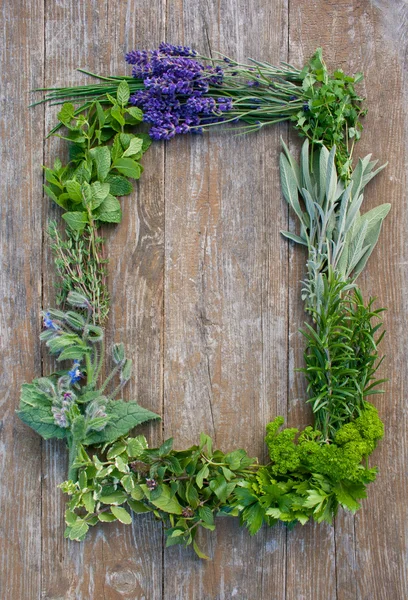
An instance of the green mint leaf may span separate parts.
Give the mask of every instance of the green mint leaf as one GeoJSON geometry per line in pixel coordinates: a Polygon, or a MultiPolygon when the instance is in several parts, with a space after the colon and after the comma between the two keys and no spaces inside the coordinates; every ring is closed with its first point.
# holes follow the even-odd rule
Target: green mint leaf
{"type": "Polygon", "coordinates": [[[119,104],[123,107],[125,107],[130,97],[130,90],[129,86],[127,82],[123,80],[124,81],[121,81],[117,89],[117,100],[119,104]]]}
{"type": "Polygon", "coordinates": [[[161,510],[165,512],[180,515],[183,510],[176,497],[171,497],[171,492],[170,488],[166,485],[162,484],[162,492],[159,498],[151,499],[152,492],[150,492],[145,484],[142,484],[141,487],[145,495],[150,502],[155,506],[161,510]]]}
{"type": "Polygon", "coordinates": [[[209,560],[211,559],[201,551],[198,546],[195,540],[193,542],[193,548],[195,552],[200,559],[209,560]]]}
{"type": "Polygon", "coordinates": [[[73,104],[71,103],[64,103],[61,109],[57,115],[57,116],[61,123],[63,123],[65,126],[70,127],[71,121],[74,119],[75,115],[75,109],[73,104]]]}
{"type": "Polygon", "coordinates": [[[104,126],[106,118],[105,115],[105,113],[99,101],[96,101],[95,104],[97,116],[98,117],[99,127],[101,128],[104,126]]]}
{"type": "Polygon", "coordinates": [[[111,165],[111,157],[110,148],[107,146],[98,146],[88,151],[95,165],[99,182],[104,182],[109,172],[111,165]]]}
{"type": "Polygon", "coordinates": [[[109,494],[104,495],[100,496],[99,501],[104,504],[117,506],[123,504],[127,499],[127,495],[125,491],[121,490],[116,490],[109,494]]]}
{"type": "Polygon", "coordinates": [[[135,107],[131,106],[133,107],[128,107],[126,112],[131,116],[134,121],[134,124],[141,122],[142,122],[143,118],[143,113],[139,108],[135,107]]]}
{"type": "Polygon", "coordinates": [[[123,157],[131,157],[131,156],[139,154],[142,150],[143,144],[143,140],[135,137],[135,138],[131,139],[129,146],[123,154],[123,157]]]}
{"type": "Polygon", "coordinates": [[[141,165],[132,159],[128,158],[120,158],[115,160],[112,166],[112,168],[116,169],[118,172],[127,177],[135,179],[139,179],[142,172],[142,168],[141,165]]]}
{"type": "Polygon", "coordinates": [[[133,188],[132,184],[128,180],[128,179],[122,176],[118,175],[113,175],[111,174],[107,176],[105,181],[110,184],[110,193],[114,196],[124,196],[133,193],[133,188]]]}
{"type": "Polygon", "coordinates": [[[82,202],[82,198],[81,185],[75,180],[68,180],[65,185],[66,185],[67,192],[71,200],[76,203],[82,202]]]}
{"type": "Polygon", "coordinates": [[[126,450],[127,446],[126,442],[122,441],[119,441],[112,444],[107,453],[107,458],[109,461],[115,458],[121,454],[126,450]]]}
{"type": "Polygon", "coordinates": [[[106,198],[101,204],[94,214],[94,218],[100,221],[104,222],[113,223],[117,223],[121,222],[122,217],[122,213],[120,204],[116,197],[109,194],[106,198]]]}
{"type": "Polygon", "coordinates": [[[67,528],[68,532],[68,536],[70,540],[77,541],[83,541],[89,529],[88,524],[82,519],[78,518],[73,526],[67,528]]]}
{"type": "MultiPolygon", "coordinates": [[[[121,108],[117,105],[116,105],[112,107],[111,112],[111,116],[122,128],[125,124],[125,121],[121,108]]],[[[113,128],[116,129],[116,127],[113,128]]]]}
{"type": "Polygon", "coordinates": [[[110,190],[110,184],[105,182],[106,183],[101,183],[97,181],[91,184],[91,192],[92,196],[91,205],[91,209],[94,210],[99,207],[109,194],[110,190]]]}
{"type": "Polygon", "coordinates": [[[173,438],[170,438],[164,442],[160,447],[158,450],[158,453],[160,457],[166,456],[172,450],[173,444],[173,438]]]}
{"type": "Polygon", "coordinates": [[[88,216],[86,212],[67,212],[62,215],[62,217],[70,228],[78,233],[82,233],[88,223],[88,216]]]}
{"type": "Polygon", "coordinates": [[[147,441],[145,437],[141,435],[134,438],[128,438],[127,443],[127,453],[129,457],[135,458],[140,457],[143,453],[148,447],[147,441]]]}
{"type": "Polygon", "coordinates": [[[199,489],[202,489],[203,485],[203,480],[208,478],[209,473],[209,467],[206,463],[200,470],[197,474],[196,479],[196,483],[199,489]]]}
{"type": "Polygon", "coordinates": [[[141,513],[151,512],[151,508],[147,507],[146,505],[139,501],[131,499],[130,498],[127,502],[128,506],[132,509],[131,510],[137,514],[143,514],[141,513]]]}
{"type": "Polygon", "coordinates": [[[104,522],[112,522],[117,520],[115,515],[114,515],[110,512],[106,512],[98,514],[98,517],[99,521],[104,522]]]}
{"type": "Polygon", "coordinates": [[[58,205],[66,210],[68,207],[67,201],[60,197],[63,195],[57,196],[57,195],[49,186],[43,185],[43,188],[45,192],[48,196],[50,198],[58,205]]]}

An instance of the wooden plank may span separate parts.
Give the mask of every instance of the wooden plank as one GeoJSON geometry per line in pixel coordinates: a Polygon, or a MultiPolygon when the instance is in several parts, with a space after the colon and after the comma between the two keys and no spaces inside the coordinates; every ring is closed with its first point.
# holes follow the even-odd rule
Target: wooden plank
{"type": "MultiPolygon", "coordinates": [[[[286,227],[286,213],[281,198],[278,171],[279,134],[287,130],[275,128],[265,132],[237,138],[230,133],[213,132],[205,137],[172,140],[166,153],[165,296],[165,434],[175,436],[177,448],[195,443],[201,430],[213,436],[223,450],[242,447],[263,459],[265,422],[286,411],[287,381],[287,297],[286,277],[287,245],[279,238],[279,229],[286,227]]],[[[216,533],[200,537],[199,543],[213,560],[207,563],[197,559],[190,550],[175,548],[166,550],[164,560],[164,583],[165,599],[282,598],[285,586],[285,530],[281,527],[263,531],[253,538],[233,520],[218,520],[216,533]]],[[[219,6],[186,2],[169,4],[167,40],[192,45],[206,56],[217,50],[243,60],[250,56],[277,62],[286,58],[286,2],[275,2],[273,9],[268,2],[244,3],[224,2],[219,6]]]]}
{"type": "Polygon", "coordinates": [[[367,195],[369,208],[385,201],[391,202],[392,209],[382,232],[382,244],[376,251],[362,280],[366,294],[378,297],[378,305],[389,306],[384,322],[387,333],[382,350],[387,357],[380,373],[391,378],[385,386],[386,394],[374,398],[386,427],[385,439],[376,451],[372,463],[379,465],[380,473],[377,482],[371,488],[362,510],[356,517],[355,531],[356,539],[357,598],[367,600],[371,598],[408,598],[407,557],[408,538],[407,517],[408,481],[406,475],[408,460],[408,435],[406,390],[408,382],[408,370],[406,351],[408,339],[406,326],[408,278],[408,243],[406,233],[408,207],[406,202],[408,178],[407,41],[408,6],[404,1],[374,1],[360,9],[362,60],[370,111],[366,119],[365,135],[360,152],[364,155],[370,151],[382,163],[389,161],[387,168],[373,183],[367,195]],[[373,43],[367,44],[366,39],[371,39],[373,43]]]}
{"type": "Polygon", "coordinates": [[[38,167],[42,160],[43,111],[34,112],[28,109],[29,90],[43,82],[43,0],[21,1],[2,2],[2,39],[0,55],[1,91],[0,133],[2,140],[0,154],[2,166],[0,220],[0,300],[2,308],[0,331],[0,352],[3,358],[0,390],[0,457],[1,469],[0,506],[1,516],[0,535],[2,542],[0,569],[0,597],[28,600],[39,597],[41,581],[41,444],[40,438],[17,418],[14,411],[18,408],[20,387],[24,381],[29,382],[39,372],[41,361],[38,342],[39,327],[41,264],[41,173],[38,167]]]}
{"type": "MultiPolygon", "coordinates": [[[[367,296],[371,293],[391,309],[386,317],[387,336],[383,349],[388,356],[381,373],[392,374],[385,396],[375,399],[388,431],[375,456],[381,472],[356,518],[340,512],[334,528],[311,524],[288,533],[281,527],[262,531],[253,539],[232,520],[222,520],[215,533],[201,538],[201,544],[214,560],[207,564],[195,558],[191,550],[170,548],[163,557],[161,527],[143,516],[130,527],[112,525],[94,530],[84,545],[63,540],[64,497],[55,487],[66,476],[66,451],[62,444],[45,443],[42,461],[40,439],[14,417],[10,402],[17,407],[19,383],[40,373],[41,356],[38,342],[42,232],[45,220],[60,213],[45,200],[43,212],[40,205],[43,122],[43,109],[27,112],[25,92],[43,82],[44,2],[20,0],[4,3],[2,63],[4,97],[1,124],[3,138],[7,139],[10,122],[21,131],[18,148],[7,142],[1,149],[4,165],[1,241],[4,261],[0,282],[5,316],[0,334],[5,361],[1,399],[3,480],[1,532],[8,546],[2,556],[0,597],[29,600],[33,598],[180,599],[244,598],[365,600],[408,597],[405,557],[407,545],[406,416],[403,393],[407,386],[406,335],[407,244],[405,240],[407,167],[406,78],[406,27],[408,12],[405,0],[314,0],[306,5],[299,0],[290,0],[289,57],[287,53],[287,1],[246,3],[242,1],[214,4],[186,2],[163,3],[121,2],[64,0],[46,5],[46,84],[65,84],[77,65],[100,71],[123,71],[121,56],[133,46],[154,47],[162,39],[193,44],[206,55],[215,49],[243,59],[248,55],[277,62],[288,59],[300,67],[320,44],[329,65],[353,72],[363,67],[370,110],[359,155],[371,152],[391,165],[366,191],[367,208],[389,199],[394,207],[382,234],[382,241],[360,282],[367,296]]],[[[286,399],[289,393],[289,425],[301,426],[310,422],[310,413],[304,405],[304,382],[293,370],[300,365],[303,346],[297,330],[304,317],[299,294],[305,259],[279,238],[278,230],[288,226],[279,184],[277,153],[283,127],[243,138],[217,132],[203,138],[175,139],[167,149],[158,143],[145,158],[146,171],[133,199],[124,199],[125,222],[106,236],[111,260],[112,315],[107,334],[109,341],[123,340],[131,350],[137,374],[126,395],[159,412],[165,390],[164,435],[175,435],[177,448],[195,442],[200,431],[206,429],[223,449],[242,447],[263,458],[263,425],[277,414],[286,414],[286,399]]],[[[52,302],[51,262],[46,244],[43,250],[44,303],[52,302]]],[[[54,140],[46,146],[44,163],[53,159],[61,145],[54,140]]],[[[144,429],[153,443],[161,440],[161,426],[144,429]]],[[[46,128],[54,122],[55,111],[47,109],[46,128]]]]}
{"type": "MultiPolygon", "coordinates": [[[[163,211],[163,149],[158,147],[149,152],[144,161],[146,173],[133,195],[123,199],[124,220],[120,226],[107,227],[104,233],[110,261],[109,280],[112,308],[106,334],[108,346],[115,341],[123,341],[135,364],[135,377],[124,393],[125,398],[138,398],[142,405],[160,413],[162,402],[162,325],[163,255],[162,231],[163,211]]],[[[117,524],[96,527],[82,544],[63,540],[63,521],[65,497],[56,489],[56,485],[66,478],[67,454],[64,445],[49,443],[46,447],[43,469],[47,476],[44,492],[43,517],[44,528],[43,551],[43,593],[45,598],[148,598],[154,600],[162,597],[162,530],[152,519],[143,517],[135,518],[132,526],[117,524]]],[[[127,72],[123,54],[134,47],[160,41],[162,36],[162,1],[151,3],[148,12],[140,5],[131,7],[124,4],[93,1],[82,3],[71,1],[50,5],[47,14],[46,84],[67,84],[68,80],[85,81],[82,76],[73,74],[76,67],[80,66],[102,73],[127,72]],[[151,29],[157,30],[158,40],[152,40],[151,29]]],[[[52,301],[52,261],[46,248],[46,301],[52,301]]],[[[64,145],[53,139],[47,147],[47,162],[51,162],[64,145]]],[[[153,441],[160,441],[161,425],[144,430],[153,441]]],[[[55,123],[55,111],[47,108],[47,128],[55,123]]],[[[59,219],[59,209],[47,205],[47,215],[59,219]]]]}
{"type": "MultiPolygon", "coordinates": [[[[367,298],[371,293],[379,298],[379,304],[392,306],[392,313],[386,316],[387,337],[382,350],[390,356],[382,369],[382,375],[390,373],[391,383],[387,385],[385,396],[374,399],[387,428],[386,438],[377,451],[372,464],[379,464],[381,472],[377,483],[371,486],[368,498],[355,518],[343,512],[338,515],[332,535],[321,525],[313,535],[314,526],[299,530],[288,545],[288,591],[292,590],[293,597],[348,600],[361,599],[403,598],[407,596],[407,585],[403,557],[406,550],[406,480],[399,476],[407,464],[405,439],[406,425],[401,416],[401,392],[407,380],[405,355],[406,337],[401,318],[405,309],[404,291],[406,287],[406,243],[399,224],[406,220],[406,207],[400,200],[405,196],[406,170],[406,127],[403,91],[403,60],[406,47],[406,4],[402,2],[313,1],[305,11],[303,2],[293,0],[290,5],[290,61],[301,66],[318,46],[323,46],[324,56],[330,68],[342,67],[348,72],[365,71],[365,91],[369,99],[369,110],[362,141],[357,148],[359,157],[371,152],[382,162],[391,161],[387,171],[368,187],[365,196],[366,210],[386,200],[393,203],[392,213],[385,225],[380,244],[359,282],[367,298]],[[313,536],[308,553],[301,552],[303,541],[313,536]]],[[[309,413],[297,399],[304,394],[304,385],[296,379],[292,382],[291,407],[291,424],[298,424],[309,420],[309,413]]],[[[290,278],[292,287],[299,278],[303,267],[300,257],[293,257],[290,278]]],[[[291,308],[290,320],[294,327],[302,319],[302,306],[298,303],[291,308]]],[[[292,351],[294,363],[299,364],[302,345],[298,337],[292,351]]]]}

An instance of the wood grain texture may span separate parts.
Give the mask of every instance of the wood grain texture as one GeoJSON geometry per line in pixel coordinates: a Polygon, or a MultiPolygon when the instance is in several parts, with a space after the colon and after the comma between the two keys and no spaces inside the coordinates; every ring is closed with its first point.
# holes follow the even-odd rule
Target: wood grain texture
{"type": "MultiPolygon", "coordinates": [[[[406,472],[407,458],[406,399],[404,395],[404,384],[407,380],[405,319],[407,279],[406,259],[407,247],[406,236],[407,208],[406,199],[407,149],[406,86],[407,28],[408,9],[405,2],[369,1],[315,1],[308,3],[307,11],[303,2],[292,0],[290,6],[290,61],[301,65],[319,44],[330,68],[340,67],[349,72],[364,71],[364,92],[368,99],[369,113],[365,120],[365,129],[361,143],[357,146],[358,156],[364,156],[370,152],[383,163],[389,161],[388,168],[367,187],[364,204],[367,210],[385,201],[392,202],[392,210],[381,234],[381,241],[359,282],[366,296],[377,295],[379,304],[390,307],[385,319],[387,334],[382,350],[387,356],[380,375],[390,374],[385,395],[373,397],[387,428],[385,439],[370,461],[379,465],[380,473],[377,483],[369,488],[368,499],[363,502],[363,509],[354,517],[342,513],[338,516],[329,544],[320,527],[314,542],[317,551],[312,555],[298,553],[296,547],[302,536],[309,534],[309,525],[298,532],[299,537],[294,539],[292,570],[288,574],[288,586],[294,586],[294,597],[351,599],[392,598],[401,599],[407,596],[406,565],[407,533],[407,483],[406,472]],[[317,581],[311,584],[313,572],[317,581]]],[[[303,404],[296,402],[290,424],[302,422],[308,413],[303,404]]],[[[293,257],[293,270],[289,281],[295,286],[303,265],[299,255],[293,257]]],[[[291,293],[293,300],[290,322],[297,323],[301,320],[301,306],[296,300],[298,295],[291,293]]],[[[301,343],[299,339],[294,348],[295,362],[301,361],[301,343]]],[[[296,384],[304,391],[304,385],[296,377],[296,384]]]]}
{"type": "MultiPolygon", "coordinates": [[[[286,215],[280,197],[277,163],[273,159],[281,131],[277,128],[251,137],[236,137],[229,132],[213,132],[204,139],[180,139],[171,143],[166,154],[165,289],[165,404],[164,423],[166,435],[174,435],[178,446],[195,443],[201,431],[208,433],[222,449],[241,446],[254,456],[263,456],[264,423],[278,412],[286,411],[287,333],[286,245],[279,237],[278,229],[286,227],[286,215]]],[[[273,598],[285,585],[285,532],[281,527],[252,538],[234,521],[225,519],[217,525],[217,535],[201,536],[199,542],[213,561],[203,565],[190,553],[170,548],[165,554],[165,599],[209,599],[250,598],[255,592],[273,598]],[[175,577],[175,567],[182,560],[184,569],[175,577]],[[247,560],[248,555],[257,557],[255,562],[247,560]]],[[[192,45],[205,55],[220,51],[244,60],[249,56],[265,56],[273,62],[285,59],[287,49],[286,2],[276,2],[273,10],[268,2],[255,2],[249,14],[245,2],[201,3],[169,3],[167,39],[192,45]],[[240,35],[245,22],[246,36],[240,35]]]]}
{"type": "MultiPolygon", "coordinates": [[[[163,162],[163,150],[156,148],[147,155],[143,193],[138,187],[134,195],[123,200],[124,221],[121,228],[107,227],[103,231],[109,251],[111,277],[109,282],[112,310],[106,334],[108,347],[116,341],[124,342],[135,365],[136,374],[124,397],[138,398],[142,405],[160,413],[162,401],[162,374],[161,345],[162,333],[163,247],[162,243],[163,187],[158,166],[163,162]]],[[[46,564],[43,580],[43,592],[46,598],[126,598],[143,597],[155,599],[161,597],[162,531],[151,519],[135,519],[132,527],[125,528],[120,524],[93,531],[87,544],[76,544],[63,539],[57,532],[63,529],[63,495],[54,491],[56,484],[64,480],[66,471],[66,451],[63,444],[46,444],[46,463],[43,471],[52,473],[47,482],[47,492],[44,498],[44,515],[54,514],[55,520],[44,517],[44,556],[46,564]]],[[[76,67],[80,65],[96,72],[124,72],[123,56],[128,48],[149,42],[152,26],[157,32],[156,45],[162,37],[161,3],[151,4],[144,30],[138,17],[140,5],[119,3],[112,6],[107,3],[98,1],[85,3],[68,2],[50,5],[47,15],[46,74],[48,84],[65,81],[67,76],[72,77],[76,67]],[[61,59],[61,48],[71,49],[61,59]]],[[[64,146],[53,139],[47,154],[49,161],[64,146]]],[[[48,109],[47,127],[55,120],[55,110],[48,109]]],[[[156,424],[156,433],[149,436],[153,443],[161,440],[156,424]]],[[[46,199],[48,217],[56,212],[46,199]]],[[[51,257],[47,257],[47,264],[51,272],[51,257]]],[[[47,287],[45,301],[51,296],[47,287]]]]}
{"type": "MultiPolygon", "coordinates": [[[[2,179],[0,284],[2,313],[0,340],[4,361],[0,403],[0,445],[2,472],[0,533],[5,542],[0,571],[0,599],[24,600],[404,600],[408,597],[407,564],[407,359],[408,270],[407,143],[407,41],[408,9],[405,0],[252,0],[221,0],[197,3],[190,0],[17,0],[5,0],[2,7],[1,84],[1,158],[7,169],[2,179]],[[53,301],[53,267],[45,237],[40,234],[49,218],[59,218],[59,210],[41,195],[41,166],[66,150],[57,140],[43,142],[44,132],[55,122],[55,109],[28,111],[26,91],[38,85],[86,81],[74,68],[81,66],[99,72],[126,72],[123,54],[134,47],[154,47],[162,40],[192,45],[205,55],[220,51],[243,60],[251,57],[301,66],[320,45],[329,66],[364,72],[369,108],[364,134],[357,151],[362,156],[369,152],[390,166],[367,188],[365,200],[367,209],[388,200],[393,208],[384,226],[381,241],[360,281],[365,295],[376,294],[381,305],[387,305],[384,373],[391,375],[384,396],[375,399],[388,431],[372,462],[380,466],[380,475],[356,517],[340,512],[333,527],[311,524],[287,532],[284,527],[263,530],[253,539],[232,519],[219,519],[215,533],[201,536],[198,542],[213,561],[199,561],[190,549],[172,548],[164,551],[161,526],[142,515],[130,527],[114,524],[96,527],[83,544],[64,541],[64,497],[56,487],[66,476],[66,450],[61,443],[44,443],[14,416],[20,383],[53,367],[38,346],[39,309],[53,301]],[[18,143],[9,135],[9,122],[16,124],[18,143]]],[[[218,130],[203,137],[181,137],[168,144],[158,143],[144,157],[145,172],[132,197],[123,198],[124,219],[120,227],[106,227],[112,309],[107,330],[108,343],[124,341],[134,360],[136,374],[124,398],[136,398],[146,407],[163,414],[163,422],[143,429],[152,444],[173,434],[177,448],[194,443],[202,430],[210,434],[221,449],[242,447],[263,459],[264,425],[277,414],[286,416],[291,427],[309,424],[312,415],[304,403],[305,381],[293,370],[302,364],[303,343],[298,330],[305,316],[299,295],[305,257],[280,237],[279,230],[295,226],[281,197],[278,168],[279,137],[289,138],[287,125],[242,137],[218,130]]],[[[296,152],[300,141],[290,133],[291,148],[296,152]]]]}
{"type": "Polygon", "coordinates": [[[42,179],[40,167],[43,151],[44,114],[41,109],[35,114],[27,108],[28,90],[43,81],[43,4],[39,1],[3,1],[1,9],[2,43],[0,53],[0,66],[2,81],[0,96],[0,130],[2,141],[0,153],[2,167],[0,217],[0,300],[1,304],[0,341],[2,368],[0,388],[0,462],[1,468],[0,505],[0,538],[2,547],[0,565],[0,597],[27,600],[40,597],[41,571],[41,440],[16,417],[15,411],[18,407],[20,385],[40,372],[41,358],[38,339],[41,281],[42,213],[41,209],[42,179]]]}

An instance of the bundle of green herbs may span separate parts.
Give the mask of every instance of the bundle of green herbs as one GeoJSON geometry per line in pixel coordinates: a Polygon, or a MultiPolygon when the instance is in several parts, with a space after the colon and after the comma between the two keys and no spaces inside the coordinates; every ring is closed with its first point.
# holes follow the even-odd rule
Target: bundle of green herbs
{"type": "Polygon", "coordinates": [[[239,132],[256,131],[266,126],[284,121],[290,121],[301,136],[306,137],[316,146],[326,146],[329,150],[336,144],[336,164],[341,178],[346,180],[351,176],[353,148],[362,131],[361,119],[366,113],[363,98],[357,94],[355,87],[364,78],[360,72],[351,77],[339,69],[330,74],[322,56],[322,51],[319,47],[306,66],[300,70],[286,63],[279,67],[252,59],[248,65],[222,55],[216,59],[197,55],[196,51],[188,47],[163,43],[155,50],[136,50],[126,54],[126,61],[132,65],[132,76],[101,76],[79,69],[84,73],[98,79],[100,83],[59,88],[39,89],[48,93],[41,102],[61,103],[69,99],[83,104],[76,110],[80,113],[93,102],[108,103],[123,81],[130,89],[129,103],[144,110],[144,119],[150,126],[150,135],[154,140],[169,139],[180,134],[197,133],[221,123],[237,122],[239,132]]]}
{"type": "Polygon", "coordinates": [[[19,417],[45,439],[65,439],[69,450],[69,474],[61,489],[70,496],[66,513],[66,536],[73,540],[83,540],[90,526],[116,520],[129,525],[132,513],[152,512],[164,525],[167,545],[192,544],[198,556],[205,558],[195,539],[200,528],[214,530],[216,515],[237,516],[253,535],[263,525],[282,521],[291,526],[311,520],[331,522],[340,505],[355,512],[366,495],[366,485],[375,479],[377,469],[368,467],[368,458],[383,435],[383,425],[374,406],[366,400],[383,381],[375,378],[380,361],[377,347],[382,338],[381,309],[375,308],[373,298],[365,302],[356,282],[377,242],[389,203],[361,213],[364,187],[381,171],[368,155],[352,169],[350,141],[360,137],[361,98],[356,97],[353,86],[361,77],[348,78],[339,70],[330,78],[319,51],[301,72],[286,64],[281,70],[261,62],[246,67],[226,58],[202,65],[189,48],[164,45],[154,52],[139,51],[128,54],[135,78],[104,78],[101,85],[55,90],[46,99],[81,98],[86,102],[77,109],[70,103],[63,104],[54,134],[69,142],[69,162],[65,165],[57,159],[52,168],[45,168],[45,192],[63,211],[65,233],[53,221],[48,229],[57,272],[62,282],[57,299],[60,307],[43,312],[44,330],[40,336],[51,354],[66,367],[22,387],[19,417]],[[133,401],[114,400],[130,379],[132,363],[120,342],[110,350],[111,373],[103,378],[105,351],[103,326],[110,306],[106,283],[108,263],[100,230],[122,221],[120,197],[130,194],[143,169],[139,162],[153,139],[162,139],[228,121],[226,114],[245,123],[248,130],[289,118],[306,138],[298,164],[284,143],[280,161],[282,193],[299,221],[299,232],[281,232],[305,250],[306,274],[302,290],[308,320],[302,329],[306,343],[304,368],[308,397],[316,422],[305,429],[283,428],[282,416],[267,425],[266,441],[270,460],[263,466],[241,449],[227,453],[213,449],[211,439],[203,433],[198,444],[186,449],[174,450],[172,438],[157,448],[149,448],[145,437],[130,435],[136,425],[159,417],[133,401]],[[134,130],[144,120],[151,124],[150,137],[134,130]],[[146,85],[146,75],[154,73],[156,78],[146,85]],[[169,112],[170,98],[176,103],[169,112]]]}

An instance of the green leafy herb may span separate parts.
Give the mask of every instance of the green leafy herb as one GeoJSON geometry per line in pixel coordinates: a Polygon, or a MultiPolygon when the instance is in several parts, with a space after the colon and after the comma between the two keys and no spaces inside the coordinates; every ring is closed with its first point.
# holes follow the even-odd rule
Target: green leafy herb
{"type": "Polygon", "coordinates": [[[107,447],[103,459],[89,455],[83,449],[78,455],[76,463],[79,468],[78,482],[66,481],[60,487],[70,495],[69,510],[66,516],[67,527],[66,534],[70,539],[82,539],[89,527],[101,520],[117,520],[127,524],[132,521],[126,506],[134,513],[151,512],[165,525],[166,546],[179,544],[186,545],[192,544],[195,551],[200,558],[208,558],[198,547],[196,540],[197,531],[202,528],[211,530],[215,529],[214,518],[219,513],[227,514],[233,509],[227,505],[234,499],[234,489],[245,482],[245,478],[256,473],[257,463],[242,450],[227,454],[217,450],[213,452],[211,438],[202,434],[200,444],[182,451],[173,450],[173,439],[166,440],[161,447],[149,449],[145,438],[141,436],[136,438],[126,437],[107,447]],[[89,493],[93,500],[90,504],[89,493]]]}
{"type": "MultiPolygon", "coordinates": [[[[135,401],[126,402],[114,399],[130,379],[131,369],[131,362],[125,355],[123,346],[117,343],[112,350],[114,366],[110,374],[98,385],[102,370],[104,355],[104,333],[102,328],[91,324],[92,307],[86,297],[77,292],[70,292],[67,297],[67,302],[75,309],[64,312],[53,308],[44,313],[45,328],[40,337],[45,343],[51,355],[55,356],[58,361],[74,361],[71,367],[61,372],[37,379],[31,383],[22,385],[20,405],[18,413],[20,419],[41,435],[45,439],[55,438],[66,439],[70,452],[70,464],[69,477],[75,478],[79,447],[113,442],[140,424],[159,417],[155,414],[143,408],[135,401]]],[[[78,530],[75,525],[75,537],[78,530]]]]}

